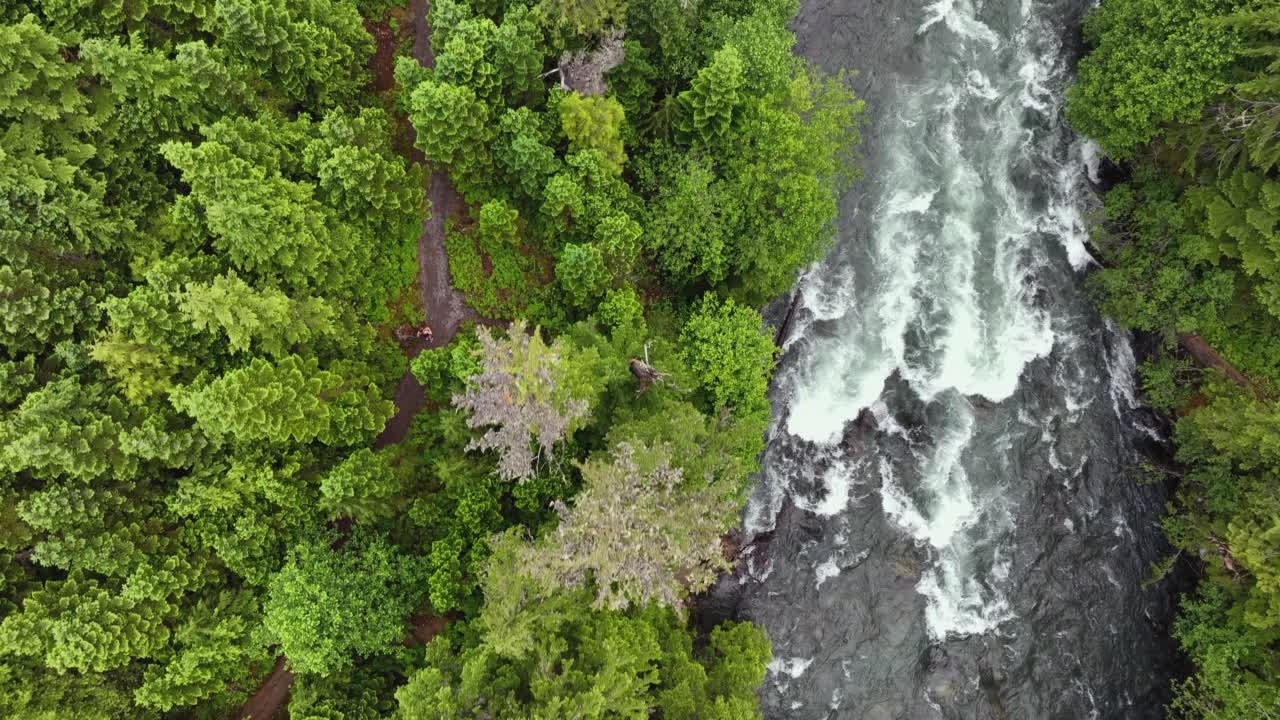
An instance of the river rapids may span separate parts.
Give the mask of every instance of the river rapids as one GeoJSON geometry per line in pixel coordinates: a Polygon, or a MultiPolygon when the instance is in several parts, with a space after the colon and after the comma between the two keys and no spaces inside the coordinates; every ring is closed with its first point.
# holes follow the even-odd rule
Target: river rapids
{"type": "Polygon", "coordinates": [[[1141,454],[1160,444],[1159,422],[1136,399],[1131,341],[1100,317],[1082,286],[1088,265],[1086,218],[1096,208],[1097,152],[1064,127],[1061,105],[1078,51],[1078,28],[1088,0],[807,0],[796,24],[801,52],[829,70],[858,69],[856,84],[873,114],[864,142],[866,179],[842,201],[839,239],[828,257],[802,277],[773,390],[775,413],[761,477],[745,516],[746,546],[737,575],[722,580],[708,602],[710,612],[753,620],[768,628],[775,654],[762,694],[766,718],[854,718],[865,720],[1026,718],[1031,720],[1159,717],[1177,661],[1166,632],[1173,605],[1169,587],[1140,588],[1150,563],[1167,552],[1157,525],[1163,491],[1136,482],[1141,454]]]}

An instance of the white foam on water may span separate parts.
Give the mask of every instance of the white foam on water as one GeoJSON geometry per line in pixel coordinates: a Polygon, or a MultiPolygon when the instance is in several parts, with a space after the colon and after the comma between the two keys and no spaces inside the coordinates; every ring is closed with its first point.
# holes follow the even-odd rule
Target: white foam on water
{"type": "Polygon", "coordinates": [[[761,565],[760,558],[752,554],[748,560],[747,571],[740,580],[745,583],[749,579],[756,582],[763,582],[771,575],[774,568],[774,557],[769,557],[762,567],[761,565]]]}
{"type": "Polygon", "coordinates": [[[907,431],[896,419],[892,414],[886,402],[882,399],[877,399],[869,408],[876,421],[878,432],[882,432],[890,435],[907,436],[907,431]]]}
{"type": "Polygon", "coordinates": [[[888,204],[888,211],[894,215],[922,214],[928,212],[938,191],[936,189],[912,194],[899,191],[891,198],[888,204]]]}
{"type": "Polygon", "coordinates": [[[892,466],[887,459],[882,458],[880,468],[882,479],[881,497],[883,511],[900,526],[916,537],[928,536],[930,532],[928,520],[919,511],[912,500],[896,481],[892,466]]]}
{"type": "Polygon", "coordinates": [[[852,267],[845,266],[834,269],[829,275],[813,273],[806,276],[800,288],[802,305],[816,320],[827,321],[839,318],[847,314],[855,297],[856,289],[853,279],[852,267]]]}
{"type": "Polygon", "coordinates": [[[1118,538],[1131,542],[1134,540],[1135,536],[1123,513],[1119,508],[1114,508],[1112,519],[1114,524],[1112,533],[1118,538]]]}
{"type": "MultiPolygon", "coordinates": [[[[1057,168],[1055,190],[1051,198],[1049,211],[1045,216],[1042,230],[1058,237],[1073,268],[1078,271],[1096,263],[1087,246],[1090,239],[1089,228],[1082,211],[1079,198],[1084,191],[1084,179],[1089,171],[1086,164],[1087,158],[1077,150],[1074,162],[1063,163],[1057,168]]],[[[1084,146],[1078,140],[1076,146],[1084,146]]]]}
{"type": "Polygon", "coordinates": [[[988,100],[995,100],[999,98],[1000,94],[991,83],[987,76],[978,69],[971,69],[966,76],[966,86],[969,92],[981,98],[988,100]]]}
{"type": "Polygon", "coordinates": [[[1078,147],[1081,161],[1084,165],[1090,182],[1096,185],[1100,185],[1102,181],[1101,174],[1101,164],[1103,153],[1101,147],[1095,142],[1091,140],[1086,140],[1079,143],[1078,147]]]}
{"type": "MultiPolygon", "coordinates": [[[[972,438],[974,422],[972,413],[957,412],[958,423],[945,432],[934,453],[923,460],[920,485],[929,505],[920,507],[895,481],[892,465],[885,459],[881,460],[883,510],[886,514],[919,541],[928,543],[932,550],[933,566],[923,572],[917,590],[928,599],[925,615],[929,633],[934,638],[986,632],[1012,616],[1006,600],[999,594],[993,595],[973,568],[973,559],[964,532],[978,521],[983,510],[973,492],[960,458],[972,438]]],[[[997,552],[989,575],[998,582],[1007,579],[1010,565],[997,552]]]]}
{"type": "MultiPolygon", "coordinates": [[[[746,513],[749,531],[769,528],[788,494],[799,507],[824,516],[849,512],[854,477],[879,469],[882,512],[930,553],[917,588],[926,598],[926,620],[933,639],[990,631],[1013,615],[1001,587],[1009,579],[1011,562],[994,541],[1013,524],[998,481],[1018,482],[1008,458],[975,465],[974,453],[1012,453],[1012,437],[978,439],[972,395],[997,403],[1015,394],[1027,365],[1058,350],[1069,356],[1083,341],[1060,327],[1038,296],[1037,276],[1064,256],[1076,270],[1092,264],[1081,198],[1088,190],[1085,177],[1098,177],[1097,150],[1059,130],[1065,68],[1054,30],[1033,17],[1034,4],[1025,1],[1011,37],[1004,38],[981,19],[973,0],[938,0],[928,5],[916,30],[927,53],[934,33],[953,35],[919,84],[902,84],[888,109],[872,206],[861,222],[869,231],[866,244],[858,247],[858,288],[847,256],[819,267],[801,286],[801,303],[822,325],[795,347],[777,380],[788,410],[771,432],[801,440],[804,458],[784,457],[766,464],[766,481],[746,513]],[[880,432],[908,440],[915,472],[908,484],[884,455],[868,466],[836,462],[847,426],[869,407],[880,432]],[[901,428],[881,394],[895,371],[930,408],[925,433],[901,428]],[[816,483],[802,463],[824,468],[821,496],[809,497],[816,483]]],[[[1095,398],[1093,371],[1074,360],[1054,363],[1054,380],[1065,395],[1066,416],[1047,419],[1019,409],[1017,423],[1031,428],[1076,421],[1095,398]]],[[[815,569],[818,587],[840,570],[832,557],[815,569]]],[[[1072,470],[1051,445],[1050,466],[1065,474],[1072,470]]],[[[1125,386],[1115,385],[1111,397],[1117,407],[1129,400],[1125,386]]],[[[1115,364],[1128,361],[1117,342],[1115,364]]]]}
{"type": "Polygon", "coordinates": [[[1050,86],[1054,76],[1054,67],[1045,63],[1038,58],[1028,58],[1019,69],[1018,74],[1022,83],[1019,96],[1022,107],[1045,114],[1055,113],[1058,103],[1058,96],[1050,86]]]}
{"type": "Polygon", "coordinates": [[[925,8],[926,18],[917,30],[917,34],[923,34],[936,24],[941,23],[958,35],[967,39],[978,40],[988,44],[994,48],[1001,44],[998,35],[989,27],[977,19],[972,3],[967,0],[940,0],[925,8]]]}
{"type": "Polygon", "coordinates": [[[928,599],[925,610],[926,625],[931,636],[938,639],[953,635],[968,635],[985,633],[1011,618],[1012,612],[1002,594],[991,598],[981,582],[974,576],[965,572],[962,555],[949,548],[950,558],[945,557],[938,565],[924,572],[916,590],[928,599]]]}
{"type": "MultiPolygon", "coordinates": [[[[756,535],[771,530],[785,500],[790,497],[797,507],[815,514],[829,517],[841,514],[852,505],[856,507],[863,498],[853,496],[852,487],[863,482],[859,477],[867,462],[862,459],[845,458],[838,446],[816,448],[801,462],[790,461],[766,463],[765,482],[757,484],[744,511],[743,528],[748,535],[756,535]],[[822,473],[820,477],[814,475],[820,468],[822,473]]],[[[772,444],[781,431],[776,424],[771,430],[767,443],[772,444]]]]}
{"type": "Polygon", "coordinates": [[[911,532],[916,539],[928,542],[932,547],[941,550],[951,547],[962,531],[977,521],[979,510],[960,456],[972,437],[974,419],[972,413],[960,415],[960,424],[946,431],[934,452],[924,459],[920,485],[929,502],[928,507],[920,508],[894,483],[892,466],[882,458],[881,471],[883,479],[882,500],[885,513],[911,532]]]}
{"type": "Polygon", "coordinates": [[[1102,568],[1109,583],[1114,586],[1118,590],[1123,590],[1123,586],[1119,580],[1116,577],[1110,566],[1103,564],[1102,568]]]}
{"type": "Polygon", "coordinates": [[[793,679],[798,678],[804,673],[813,662],[813,658],[801,658],[797,657],[787,658],[781,658],[775,657],[767,666],[768,671],[775,675],[786,675],[793,679]]]}
{"type": "Polygon", "coordinates": [[[1011,559],[997,550],[994,557],[994,562],[991,572],[993,577],[1000,582],[1008,579],[1011,568],[1011,559]]]}
{"type": "MultiPolygon", "coordinates": [[[[1011,523],[990,498],[976,493],[963,463],[974,434],[974,412],[964,396],[978,395],[999,402],[1016,392],[1025,365],[1052,352],[1056,338],[1049,315],[1034,302],[1034,271],[1044,260],[1034,256],[1038,235],[1046,229],[1045,213],[1014,183],[1015,167],[1025,162],[1034,138],[1023,122],[1026,112],[1048,113],[1054,110],[1050,82],[1055,58],[1042,59],[1026,48],[1018,48],[1013,61],[993,65],[1010,68],[1003,77],[985,74],[975,67],[962,70],[967,100],[947,78],[916,102],[934,116],[934,135],[925,153],[919,153],[919,139],[904,144],[918,153],[899,153],[908,166],[934,164],[946,173],[944,209],[931,223],[918,223],[909,233],[890,226],[896,236],[913,235],[926,247],[905,254],[926,256],[929,262],[905,277],[924,280],[911,286],[915,307],[902,302],[894,309],[919,311],[920,289],[933,301],[934,312],[916,325],[935,341],[929,361],[912,364],[900,353],[896,365],[923,398],[947,403],[945,427],[935,428],[933,444],[919,459],[919,483],[910,496],[898,485],[889,462],[882,463],[882,501],[885,514],[931,550],[932,565],[924,571],[916,589],[926,597],[926,622],[932,638],[988,632],[1011,617],[1013,612],[998,585],[1008,579],[1009,561],[995,553],[984,572],[971,532],[987,512],[1011,523]],[[962,140],[976,125],[987,139],[982,148],[962,140]]],[[[941,1],[930,6],[921,33],[940,22],[968,43],[970,53],[994,55],[1002,44],[965,0],[941,1]]],[[[1075,220],[1063,213],[1049,224],[1054,230],[1075,220]]],[[[915,174],[929,176],[924,167],[913,167],[915,174]]]]}
{"type": "Polygon", "coordinates": [[[879,397],[885,378],[901,365],[905,352],[904,336],[909,320],[917,314],[918,301],[914,296],[919,274],[918,265],[919,243],[910,244],[911,231],[918,221],[912,218],[928,212],[939,189],[924,187],[896,192],[878,212],[877,224],[883,229],[877,235],[874,249],[879,275],[889,281],[869,290],[876,304],[867,306],[856,303],[845,317],[844,332],[833,341],[815,343],[799,372],[800,380],[794,383],[786,430],[792,435],[817,444],[832,446],[839,442],[845,425],[879,397]],[[849,336],[858,338],[855,348],[848,345],[849,336]]]}
{"type": "Polygon", "coordinates": [[[1082,343],[1079,337],[1069,332],[1065,332],[1059,336],[1059,343],[1064,360],[1056,365],[1054,372],[1054,383],[1062,392],[1065,409],[1065,419],[1070,422],[1077,421],[1084,410],[1090,407],[1096,399],[1094,392],[1095,385],[1090,369],[1083,365],[1077,353],[1082,343]]]}
{"type": "Polygon", "coordinates": [[[826,581],[840,574],[840,567],[836,562],[834,556],[826,560],[815,568],[815,583],[817,588],[821,588],[822,584],[826,581]]]}
{"type": "Polygon", "coordinates": [[[1100,716],[1097,706],[1097,702],[1091,687],[1081,679],[1077,678],[1071,681],[1078,694],[1088,702],[1090,709],[1086,720],[1097,720],[1100,716]]]}
{"type": "Polygon", "coordinates": [[[1067,466],[1063,464],[1057,454],[1057,448],[1046,428],[1046,432],[1042,436],[1042,441],[1047,441],[1049,445],[1048,459],[1051,467],[1055,470],[1059,471],[1066,470],[1067,466]]]}
{"type": "MultiPolygon", "coordinates": [[[[818,344],[809,351],[807,359],[807,377],[795,388],[786,429],[789,434],[820,445],[833,446],[839,442],[846,424],[880,395],[884,380],[894,369],[893,361],[875,348],[875,339],[868,339],[867,352],[836,347],[829,343],[818,344]]],[[[850,315],[856,315],[860,310],[854,310],[850,315]]]]}
{"type": "Polygon", "coordinates": [[[849,504],[851,486],[854,482],[854,468],[844,459],[836,459],[823,473],[823,486],[826,491],[820,500],[814,501],[808,498],[798,496],[794,499],[799,507],[821,516],[834,516],[844,511],[849,504]]]}
{"type": "Polygon", "coordinates": [[[1107,318],[1105,322],[1107,331],[1110,337],[1106,354],[1108,373],[1110,382],[1109,389],[1114,411],[1117,417],[1124,417],[1124,411],[1133,409],[1140,406],[1137,396],[1136,379],[1136,360],[1127,333],[1121,332],[1111,319],[1107,318]]]}

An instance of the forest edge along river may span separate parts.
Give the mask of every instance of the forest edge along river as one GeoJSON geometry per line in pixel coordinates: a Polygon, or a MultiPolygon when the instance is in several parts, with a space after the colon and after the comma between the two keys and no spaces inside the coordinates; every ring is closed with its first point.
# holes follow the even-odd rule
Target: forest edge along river
{"type": "Polygon", "coordinates": [[[703,604],[707,619],[729,615],[762,623],[772,637],[774,656],[761,696],[766,718],[937,718],[1159,718],[1179,656],[1166,634],[1174,606],[1170,585],[1141,588],[1150,564],[1168,552],[1156,523],[1164,500],[1160,488],[1135,482],[1141,454],[1161,447],[1159,421],[1136,400],[1131,340],[1099,315],[1082,284],[1089,265],[1085,215],[1096,203],[1097,153],[1063,125],[1061,107],[1076,56],[1085,0],[835,0],[806,2],[795,24],[802,54],[830,71],[857,69],[855,84],[873,112],[864,143],[866,180],[842,200],[839,238],[827,258],[800,279],[772,392],[775,410],[763,472],[745,517],[745,548],[736,575],[723,579],[703,604]]]}

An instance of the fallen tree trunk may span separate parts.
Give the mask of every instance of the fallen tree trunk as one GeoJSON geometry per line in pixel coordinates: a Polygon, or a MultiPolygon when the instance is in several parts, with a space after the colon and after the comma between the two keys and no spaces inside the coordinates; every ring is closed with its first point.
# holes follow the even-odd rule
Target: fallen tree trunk
{"type": "Polygon", "coordinates": [[[781,324],[777,329],[775,333],[774,343],[777,347],[781,348],[789,332],[791,324],[801,298],[801,294],[797,289],[793,289],[789,303],[787,312],[781,324]]]}
{"type": "Polygon", "coordinates": [[[1256,389],[1251,381],[1246,376],[1227,361],[1202,338],[1196,333],[1180,333],[1178,337],[1179,345],[1193,357],[1203,367],[1216,369],[1222,371],[1227,378],[1241,387],[1251,391],[1256,395],[1256,389]]]}

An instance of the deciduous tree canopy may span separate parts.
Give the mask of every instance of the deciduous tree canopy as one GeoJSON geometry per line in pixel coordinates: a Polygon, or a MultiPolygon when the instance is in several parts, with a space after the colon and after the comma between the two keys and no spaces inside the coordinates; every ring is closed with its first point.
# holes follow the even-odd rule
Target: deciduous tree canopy
{"type": "MultiPolygon", "coordinates": [[[[396,0],[27,0],[0,7],[0,553],[0,717],[48,719],[230,718],[292,684],[287,712],[294,718],[752,718],[771,650],[762,629],[731,621],[706,632],[686,622],[688,600],[730,566],[722,550],[762,451],[774,347],[755,307],[784,291],[832,237],[837,195],[858,174],[853,154],[862,107],[845,85],[792,55],[791,0],[621,2],[605,0],[432,0],[428,19],[396,0]],[[418,264],[417,247],[447,253],[449,277],[474,312],[436,318],[434,260],[418,264]],[[579,93],[564,89],[562,59],[591,57],[604,44],[608,71],[579,93]]],[[[1248,177],[1196,206],[1222,223],[1216,251],[1264,277],[1268,229],[1239,214],[1238,198],[1268,197],[1270,177],[1248,177]]]]}

